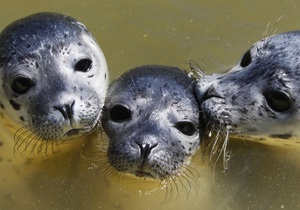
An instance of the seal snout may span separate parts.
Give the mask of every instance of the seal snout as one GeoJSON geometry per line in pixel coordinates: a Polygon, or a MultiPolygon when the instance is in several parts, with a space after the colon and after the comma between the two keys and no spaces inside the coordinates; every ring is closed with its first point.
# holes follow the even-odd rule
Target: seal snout
{"type": "Polygon", "coordinates": [[[159,144],[156,142],[152,142],[138,141],[136,140],[134,141],[138,147],[139,151],[139,156],[137,162],[136,171],[135,173],[138,177],[149,176],[151,177],[151,162],[150,164],[152,157],[151,159],[151,154],[152,154],[154,149],[158,147],[159,144]]]}
{"type": "Polygon", "coordinates": [[[71,101],[71,102],[60,105],[54,106],[54,110],[58,111],[62,116],[67,126],[66,135],[70,136],[74,135],[78,135],[80,132],[85,130],[80,124],[76,118],[75,109],[75,100],[71,101]]]}
{"type": "Polygon", "coordinates": [[[145,163],[148,159],[150,154],[151,154],[152,150],[158,146],[158,143],[142,142],[136,141],[134,142],[138,145],[140,152],[140,157],[141,163],[140,167],[142,168],[145,164],[145,163]]]}
{"type": "Polygon", "coordinates": [[[65,118],[63,119],[70,120],[72,123],[74,112],[74,107],[75,101],[73,101],[70,103],[62,105],[54,106],[54,109],[58,110],[62,115],[65,118]]]}

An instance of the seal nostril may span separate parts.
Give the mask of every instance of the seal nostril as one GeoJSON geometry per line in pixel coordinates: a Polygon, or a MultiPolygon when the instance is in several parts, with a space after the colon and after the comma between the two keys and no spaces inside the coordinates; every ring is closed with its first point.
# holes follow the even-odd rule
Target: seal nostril
{"type": "Polygon", "coordinates": [[[212,97],[219,98],[224,98],[220,96],[216,91],[213,85],[211,85],[207,90],[204,95],[202,99],[204,101],[209,99],[210,98],[214,98],[212,97]]]}
{"type": "Polygon", "coordinates": [[[66,119],[73,119],[73,113],[74,115],[73,108],[74,110],[75,101],[72,101],[72,103],[63,105],[55,106],[54,105],[54,109],[58,110],[63,116],[66,119]]]}
{"type": "Polygon", "coordinates": [[[140,150],[140,156],[143,161],[142,165],[144,165],[145,160],[147,159],[153,149],[158,146],[158,143],[154,143],[153,145],[148,143],[146,143],[135,141],[135,143],[139,146],[140,150]]]}
{"type": "Polygon", "coordinates": [[[54,106],[54,109],[58,110],[60,113],[61,111],[61,113],[66,120],[67,116],[67,115],[65,111],[63,106],[54,106]]]}
{"type": "Polygon", "coordinates": [[[74,115],[73,110],[75,102],[74,100],[71,104],[65,104],[66,109],[66,113],[69,119],[72,119],[73,117],[73,113],[74,115]]]}

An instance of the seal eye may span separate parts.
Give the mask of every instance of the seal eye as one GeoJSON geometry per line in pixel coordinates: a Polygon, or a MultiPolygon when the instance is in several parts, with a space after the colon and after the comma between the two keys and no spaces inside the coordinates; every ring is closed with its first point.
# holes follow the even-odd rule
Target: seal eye
{"type": "Polygon", "coordinates": [[[188,136],[191,136],[195,134],[196,130],[196,129],[193,123],[184,121],[180,122],[177,122],[175,126],[175,128],[176,128],[182,133],[188,136]]]}
{"type": "Polygon", "coordinates": [[[75,67],[75,71],[87,72],[91,69],[92,65],[92,60],[88,58],[83,58],[85,59],[81,59],[76,63],[74,69],[75,67]]]}
{"type": "Polygon", "coordinates": [[[32,80],[26,77],[18,77],[14,79],[11,85],[11,88],[15,93],[20,94],[24,94],[29,91],[29,90],[33,85],[34,87],[34,84],[32,80]]]}
{"type": "Polygon", "coordinates": [[[266,99],[267,102],[270,108],[277,112],[282,112],[286,111],[291,108],[292,104],[290,97],[288,97],[285,93],[279,92],[277,92],[273,91],[275,92],[270,92],[265,95],[266,99]]]}
{"type": "Polygon", "coordinates": [[[251,63],[252,59],[250,50],[248,50],[244,55],[241,60],[240,65],[241,67],[245,67],[249,65],[251,63]]]}
{"type": "Polygon", "coordinates": [[[122,105],[117,105],[113,107],[112,107],[109,112],[110,113],[110,117],[112,121],[117,123],[121,123],[125,121],[127,121],[131,119],[131,111],[126,107],[122,105]]]}

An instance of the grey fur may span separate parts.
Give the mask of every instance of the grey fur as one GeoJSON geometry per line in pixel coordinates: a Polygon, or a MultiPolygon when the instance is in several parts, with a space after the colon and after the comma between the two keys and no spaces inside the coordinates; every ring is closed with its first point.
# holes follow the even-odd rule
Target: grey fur
{"type": "Polygon", "coordinates": [[[110,85],[104,107],[102,121],[103,128],[107,135],[109,140],[108,157],[111,164],[114,168],[121,172],[133,173],[138,176],[147,176],[160,179],[173,176],[183,171],[183,166],[187,164],[190,157],[194,155],[198,148],[200,143],[198,126],[199,118],[199,112],[197,103],[193,94],[194,79],[190,78],[186,73],[175,67],[151,65],[136,68],[127,72],[117,79],[110,85]]]}
{"type": "Polygon", "coordinates": [[[231,130],[243,134],[256,134],[269,135],[275,137],[300,136],[300,116],[299,108],[300,100],[300,31],[292,31],[267,37],[257,42],[247,51],[236,65],[228,72],[224,74],[216,74],[208,75],[198,81],[195,93],[201,107],[201,112],[207,123],[212,127],[226,127],[231,130]]]}
{"type": "Polygon", "coordinates": [[[95,40],[85,26],[69,16],[53,13],[39,13],[18,20],[12,23],[3,30],[0,35],[0,71],[2,88],[0,92],[1,111],[15,122],[23,126],[22,136],[26,132],[33,132],[39,139],[52,140],[75,138],[90,131],[96,124],[99,119],[101,109],[103,105],[108,82],[106,61],[102,52],[95,40]],[[89,67],[83,65],[90,65],[89,67]]]}

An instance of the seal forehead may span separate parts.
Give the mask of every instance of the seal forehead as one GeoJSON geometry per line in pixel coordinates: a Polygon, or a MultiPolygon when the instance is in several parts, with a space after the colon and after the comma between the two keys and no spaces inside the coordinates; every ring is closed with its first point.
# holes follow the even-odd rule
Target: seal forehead
{"type": "Polygon", "coordinates": [[[254,58],[259,57],[257,58],[264,59],[265,57],[269,57],[269,62],[277,63],[275,64],[283,66],[289,65],[294,66],[295,62],[299,64],[299,60],[300,50],[299,52],[300,44],[300,31],[292,31],[290,32],[283,33],[281,34],[277,34],[266,38],[254,44],[250,50],[254,57],[254,58]],[[286,57],[290,57],[287,60],[286,57]]]}
{"type": "Polygon", "coordinates": [[[254,86],[260,84],[266,84],[272,81],[276,81],[283,83],[291,81],[292,77],[300,77],[296,70],[300,67],[300,31],[291,31],[293,32],[288,32],[271,36],[264,39],[256,43],[243,55],[238,64],[233,67],[229,72],[221,76],[220,83],[231,83],[237,85],[241,85],[243,80],[245,85],[254,86]],[[251,54],[251,63],[246,67],[242,67],[241,63],[247,53],[251,54]]]}
{"type": "Polygon", "coordinates": [[[74,19],[70,17],[59,14],[53,13],[39,13],[24,18],[16,21],[7,26],[0,34],[0,61],[11,59],[18,56],[20,54],[27,54],[33,50],[38,50],[36,49],[42,48],[46,45],[50,46],[54,43],[61,44],[60,42],[64,42],[66,44],[70,43],[74,41],[79,37],[81,33],[89,33],[85,27],[85,26],[80,23],[74,19]]]}
{"type": "MultiPolygon", "coordinates": [[[[194,106],[196,101],[193,95],[192,88],[194,80],[188,77],[185,73],[178,69],[173,67],[168,69],[153,65],[154,66],[148,66],[140,67],[137,69],[133,69],[127,72],[115,81],[113,82],[108,91],[108,99],[107,103],[116,103],[133,104],[138,107],[131,107],[138,110],[142,113],[158,113],[162,111],[165,113],[169,110],[171,113],[173,109],[178,109],[182,111],[177,111],[177,118],[183,118],[190,112],[197,112],[194,106]],[[118,94],[121,89],[123,94],[118,94]],[[185,95],[184,100],[182,97],[183,93],[185,95]],[[169,106],[169,109],[165,108],[169,106]]],[[[192,119],[194,115],[191,114],[192,119]]]]}
{"type": "Polygon", "coordinates": [[[119,78],[115,81],[113,83],[109,92],[117,90],[124,88],[133,94],[139,93],[140,94],[151,94],[151,98],[156,97],[156,95],[151,93],[155,92],[163,94],[166,91],[168,94],[173,92],[175,94],[181,92],[184,90],[191,93],[192,91],[192,85],[194,81],[190,78],[186,76],[186,74],[179,69],[174,67],[164,68],[160,66],[153,65],[151,66],[143,66],[136,69],[132,69],[125,73],[119,78]]]}

